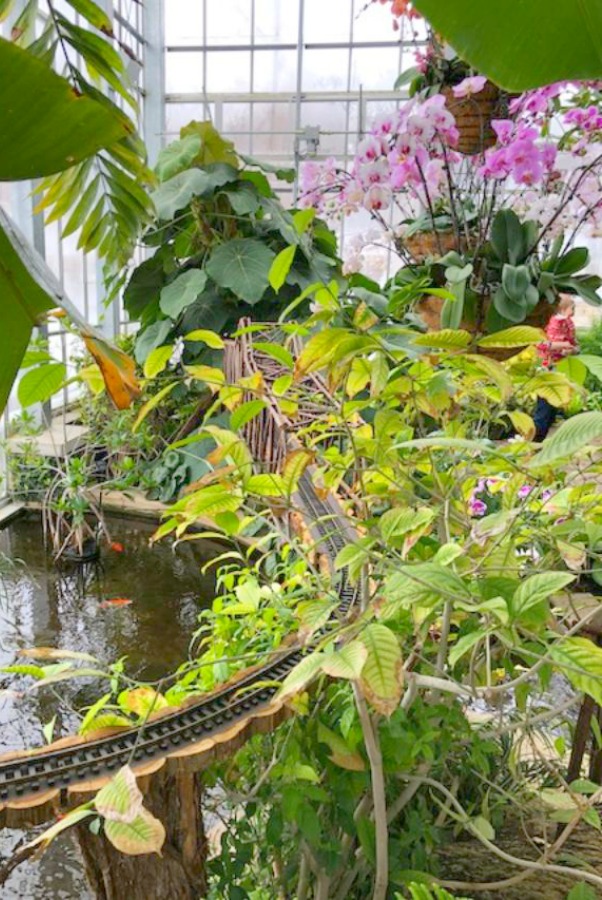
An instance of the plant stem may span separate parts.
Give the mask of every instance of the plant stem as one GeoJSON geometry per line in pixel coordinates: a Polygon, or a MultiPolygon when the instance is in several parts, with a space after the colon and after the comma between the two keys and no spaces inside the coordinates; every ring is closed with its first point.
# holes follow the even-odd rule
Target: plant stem
{"type": "Polygon", "coordinates": [[[375,827],[376,859],[376,870],[372,900],[385,900],[389,881],[388,836],[388,828],[384,773],[382,755],[377,733],[373,726],[365,699],[362,695],[358,683],[354,682],[353,689],[367,753],[370,764],[375,827]]]}

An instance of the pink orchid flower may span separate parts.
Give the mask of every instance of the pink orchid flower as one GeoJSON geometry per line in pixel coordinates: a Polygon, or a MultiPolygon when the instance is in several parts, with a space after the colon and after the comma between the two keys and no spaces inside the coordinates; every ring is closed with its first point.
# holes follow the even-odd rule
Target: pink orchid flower
{"type": "Polygon", "coordinates": [[[478,75],[465,78],[462,82],[452,88],[454,96],[459,99],[471,97],[483,90],[487,81],[487,77],[478,75]]]}

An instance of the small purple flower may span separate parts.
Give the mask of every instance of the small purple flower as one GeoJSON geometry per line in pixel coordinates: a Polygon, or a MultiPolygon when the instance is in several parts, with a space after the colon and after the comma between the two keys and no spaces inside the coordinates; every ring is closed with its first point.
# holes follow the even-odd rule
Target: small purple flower
{"type": "Polygon", "coordinates": [[[462,82],[452,88],[454,96],[459,99],[471,97],[483,90],[487,82],[487,78],[484,76],[477,76],[466,77],[462,82]]]}
{"type": "Polygon", "coordinates": [[[547,489],[542,492],[541,499],[544,503],[548,501],[553,495],[553,491],[548,489],[547,489]]]}
{"type": "Polygon", "coordinates": [[[487,506],[482,500],[478,499],[471,499],[469,503],[469,511],[472,516],[481,517],[485,515],[487,511],[487,506]]]}
{"type": "Polygon", "coordinates": [[[533,489],[531,485],[525,484],[518,490],[517,494],[520,499],[525,499],[529,496],[533,489]]]}

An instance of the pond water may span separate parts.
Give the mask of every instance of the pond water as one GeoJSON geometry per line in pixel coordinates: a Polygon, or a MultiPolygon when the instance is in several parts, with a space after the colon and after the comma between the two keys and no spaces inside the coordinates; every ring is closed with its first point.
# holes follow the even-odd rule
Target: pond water
{"type": "MultiPolygon", "coordinates": [[[[0,532],[0,551],[12,562],[0,577],[0,667],[24,661],[17,656],[18,650],[29,647],[50,647],[87,652],[108,663],[126,657],[126,673],[145,680],[156,680],[174,670],[187,656],[190,639],[195,629],[199,610],[212,602],[215,584],[213,568],[202,574],[203,565],[223,551],[219,545],[199,540],[175,547],[164,541],[150,548],[149,539],[155,528],[151,522],[119,518],[109,519],[112,540],[123,547],[123,552],[106,550],[98,563],[58,570],[44,548],[41,522],[35,517],[22,517],[0,532]],[[106,602],[118,598],[132,601],[127,605],[111,605],[106,602]]],[[[78,719],[76,709],[102,695],[102,683],[64,682],[55,693],[50,687],[39,692],[30,690],[31,680],[0,674],[0,686],[11,688],[0,695],[0,752],[45,744],[42,727],[56,715],[55,738],[76,730],[78,719]]],[[[68,834],[37,861],[20,866],[0,890],[2,900],[67,900],[90,897],[76,849],[68,834]]],[[[22,834],[14,830],[0,831],[0,859],[7,858],[22,834]]]]}

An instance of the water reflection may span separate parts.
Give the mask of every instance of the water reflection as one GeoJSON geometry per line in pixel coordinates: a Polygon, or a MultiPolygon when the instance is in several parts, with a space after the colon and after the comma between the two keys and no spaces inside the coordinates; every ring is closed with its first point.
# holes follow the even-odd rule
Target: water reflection
{"type": "MultiPolygon", "coordinates": [[[[124,548],[124,553],[104,552],[99,562],[58,570],[44,549],[41,523],[34,518],[23,518],[0,532],[0,551],[15,564],[0,573],[0,667],[24,661],[17,650],[38,645],[86,652],[106,663],[125,657],[128,674],[153,681],[170,672],[187,657],[190,638],[196,624],[198,610],[212,601],[215,586],[213,572],[201,574],[202,565],[223,551],[216,545],[200,541],[179,545],[175,550],[166,542],[150,548],[147,542],[154,529],[150,523],[120,519],[111,521],[111,534],[124,548]],[[133,601],[128,605],[102,605],[116,597],[133,601]]],[[[0,752],[44,744],[43,725],[56,716],[55,737],[77,729],[77,709],[102,694],[102,682],[78,680],[32,692],[30,678],[0,675],[0,685],[6,690],[0,694],[0,752]]],[[[2,900],[67,900],[92,896],[87,892],[76,849],[67,835],[45,856],[16,870],[2,889],[2,900]]],[[[0,832],[0,858],[6,858],[21,835],[17,831],[0,832]]]]}

